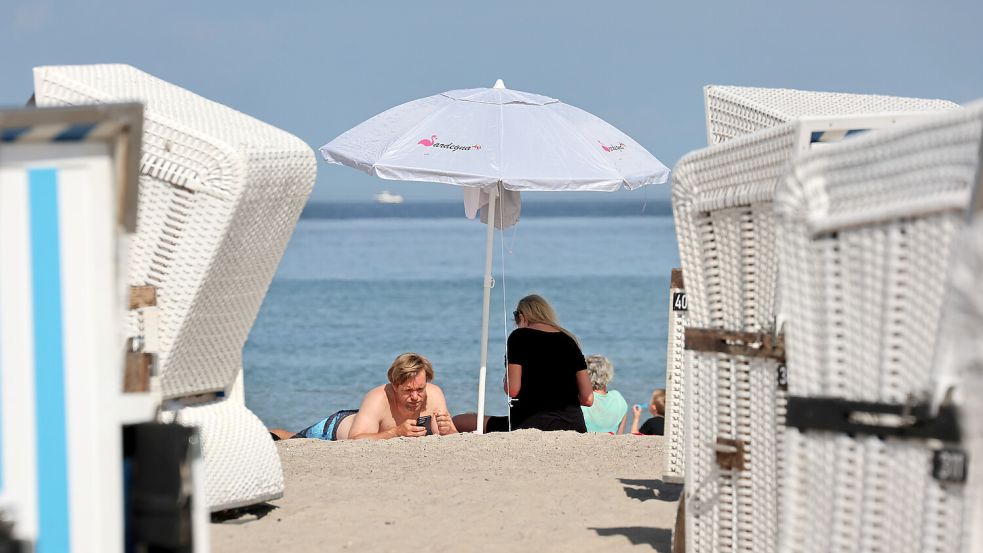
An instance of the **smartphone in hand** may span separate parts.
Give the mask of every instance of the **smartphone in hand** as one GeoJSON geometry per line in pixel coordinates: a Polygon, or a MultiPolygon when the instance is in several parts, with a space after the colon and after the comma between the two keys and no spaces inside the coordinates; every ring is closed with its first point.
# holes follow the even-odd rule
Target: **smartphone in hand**
{"type": "Polygon", "coordinates": [[[421,416],[417,418],[416,425],[421,426],[426,428],[426,435],[431,435],[433,434],[430,422],[432,417],[428,415],[426,416],[421,416]]]}

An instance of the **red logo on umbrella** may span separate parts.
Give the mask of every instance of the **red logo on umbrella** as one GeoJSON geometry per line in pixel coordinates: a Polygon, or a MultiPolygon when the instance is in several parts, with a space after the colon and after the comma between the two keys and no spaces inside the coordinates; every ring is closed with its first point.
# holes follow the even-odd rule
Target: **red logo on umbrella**
{"type": "Polygon", "coordinates": [[[605,145],[599,141],[598,142],[602,148],[605,152],[609,152],[621,150],[625,150],[625,144],[622,142],[616,145],[605,145]]]}
{"type": "Polygon", "coordinates": [[[432,147],[448,149],[455,151],[459,151],[480,150],[482,147],[478,144],[467,146],[460,145],[449,142],[447,143],[437,143],[437,135],[431,135],[430,139],[423,138],[417,143],[425,147],[432,147]]]}

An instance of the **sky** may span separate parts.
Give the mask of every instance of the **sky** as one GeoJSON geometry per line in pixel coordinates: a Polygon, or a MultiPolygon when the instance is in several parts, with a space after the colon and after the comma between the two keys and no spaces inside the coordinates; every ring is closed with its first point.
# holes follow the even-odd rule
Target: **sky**
{"type": "MultiPolygon", "coordinates": [[[[509,88],[543,94],[587,110],[626,132],[671,168],[686,152],[706,146],[702,88],[708,83],[950,99],[961,104],[982,97],[983,3],[979,0],[842,0],[770,2],[627,0],[608,2],[537,0],[485,2],[353,2],[292,0],[288,2],[103,0],[5,0],[0,32],[0,106],[21,106],[32,93],[32,66],[123,62],[291,132],[315,149],[375,114],[402,103],[448,90],[489,86],[501,77],[509,88]]],[[[311,199],[325,202],[366,200],[385,188],[412,200],[460,199],[462,192],[449,185],[385,181],[319,160],[317,185],[311,199]]],[[[615,198],[644,194],[647,199],[668,198],[668,186],[652,190],[603,195],[615,198]]]]}

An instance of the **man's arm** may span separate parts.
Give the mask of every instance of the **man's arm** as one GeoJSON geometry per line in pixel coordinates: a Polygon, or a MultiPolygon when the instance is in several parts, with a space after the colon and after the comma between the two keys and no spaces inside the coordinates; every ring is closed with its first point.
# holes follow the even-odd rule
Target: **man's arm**
{"type": "Polygon", "coordinates": [[[625,433],[624,432],[625,426],[626,425],[627,413],[622,419],[617,430],[616,434],[620,435],[625,433]]]}
{"type": "Polygon", "coordinates": [[[448,410],[445,397],[441,389],[437,386],[433,384],[428,384],[428,402],[432,408],[433,418],[431,422],[432,426],[435,426],[434,430],[437,435],[445,435],[459,433],[448,410]]]}

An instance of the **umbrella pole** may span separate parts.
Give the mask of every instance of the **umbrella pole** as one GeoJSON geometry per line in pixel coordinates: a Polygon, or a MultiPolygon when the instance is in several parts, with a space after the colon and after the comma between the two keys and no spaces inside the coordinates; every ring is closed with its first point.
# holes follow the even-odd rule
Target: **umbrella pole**
{"type": "Polygon", "coordinates": [[[495,213],[496,201],[498,194],[498,186],[489,195],[485,260],[485,272],[484,283],[480,366],[479,375],[478,408],[476,423],[476,434],[484,434],[485,393],[488,349],[490,304],[490,295],[493,284],[492,271],[495,213]]]}

